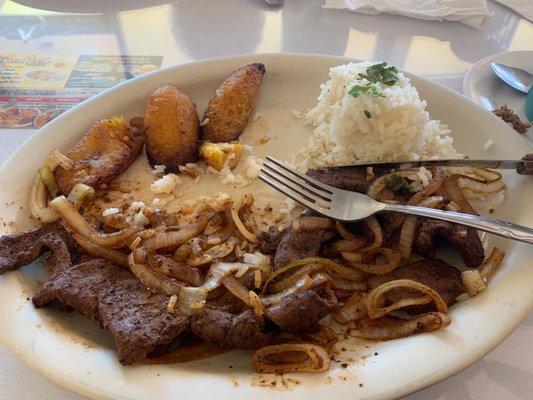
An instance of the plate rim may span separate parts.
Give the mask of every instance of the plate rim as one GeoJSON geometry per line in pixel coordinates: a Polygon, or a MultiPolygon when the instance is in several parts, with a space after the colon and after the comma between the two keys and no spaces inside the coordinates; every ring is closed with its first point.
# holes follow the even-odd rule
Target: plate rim
{"type": "MultiPolygon", "coordinates": [[[[19,146],[0,166],[0,174],[12,161],[17,155],[45,135],[48,129],[52,130],[56,124],[60,124],[64,118],[68,118],[79,111],[113,92],[118,92],[131,85],[138,85],[137,81],[149,80],[153,75],[163,75],[171,71],[200,64],[216,63],[230,61],[248,60],[275,57],[288,59],[295,58],[303,58],[329,60],[336,63],[357,62],[357,60],[345,57],[306,53],[254,53],[250,54],[233,55],[206,59],[166,67],[135,78],[112,87],[86,100],[63,113],[44,127],[39,129],[19,146]]],[[[476,347],[474,352],[468,354],[465,358],[466,362],[448,367],[436,373],[405,385],[394,393],[384,393],[378,398],[395,398],[416,392],[442,381],[460,372],[474,364],[504,341],[522,322],[533,306],[533,298],[528,307],[524,307],[523,312],[504,328],[499,336],[482,346],[476,347]]],[[[53,370],[42,366],[36,358],[32,358],[28,352],[18,351],[17,346],[5,335],[5,331],[0,330],[0,341],[18,358],[32,369],[56,384],[81,395],[96,399],[131,399],[127,397],[107,392],[99,387],[88,384],[84,381],[75,381],[71,378],[57,373],[53,370]]],[[[464,94],[455,91],[439,83],[418,75],[404,71],[409,75],[456,96],[462,97],[472,105],[488,113],[488,111],[464,94]]],[[[524,139],[525,146],[531,147],[524,139]]],[[[497,117],[493,118],[498,121],[497,117]]]]}

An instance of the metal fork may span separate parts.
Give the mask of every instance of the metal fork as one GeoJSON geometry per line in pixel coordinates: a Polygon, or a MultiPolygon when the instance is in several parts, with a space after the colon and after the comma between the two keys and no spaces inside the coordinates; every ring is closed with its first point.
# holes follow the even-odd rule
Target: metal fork
{"type": "Polygon", "coordinates": [[[447,211],[423,207],[379,202],[364,194],[338,189],[310,177],[295,170],[284,163],[272,157],[268,157],[263,164],[259,178],[272,187],[304,206],[332,219],[349,222],[363,219],[380,212],[397,212],[405,214],[410,214],[447,221],[471,227],[503,237],[533,244],[533,229],[508,222],[486,217],[457,212],[447,211]]]}

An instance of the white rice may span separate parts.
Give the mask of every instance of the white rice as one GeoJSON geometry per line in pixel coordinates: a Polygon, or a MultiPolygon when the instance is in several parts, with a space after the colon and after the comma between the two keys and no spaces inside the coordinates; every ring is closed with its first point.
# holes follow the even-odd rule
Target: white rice
{"type": "Polygon", "coordinates": [[[365,73],[367,68],[375,63],[361,62],[338,66],[330,69],[330,80],[321,85],[321,92],[318,98],[318,104],[306,114],[305,119],[314,129],[307,148],[301,153],[304,159],[302,167],[323,166],[348,163],[450,158],[462,157],[454,148],[449,129],[438,121],[432,119],[426,109],[426,102],[420,98],[416,89],[402,73],[398,73],[399,79],[392,87],[377,82],[378,89],[385,97],[363,94],[355,97],[348,93],[354,85],[364,85],[369,83],[365,80],[358,78],[358,73],[365,73]]]}

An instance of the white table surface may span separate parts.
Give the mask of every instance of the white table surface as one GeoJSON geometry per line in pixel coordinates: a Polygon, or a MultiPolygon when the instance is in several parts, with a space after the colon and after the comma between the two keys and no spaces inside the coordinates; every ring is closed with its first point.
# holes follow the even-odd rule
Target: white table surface
{"type": "MultiPolygon", "coordinates": [[[[214,57],[246,53],[279,52],[319,53],[365,59],[385,60],[401,68],[434,80],[457,91],[461,91],[463,76],[467,69],[478,60],[496,52],[528,49],[533,51],[533,25],[505,7],[489,1],[489,8],[496,14],[482,30],[475,30],[458,23],[420,21],[398,16],[367,16],[342,11],[321,9],[322,0],[286,0],[283,9],[272,9],[261,0],[195,0],[170,2],[163,0],[91,1],[47,0],[0,0],[0,53],[96,54],[163,55],[163,67],[214,57]]],[[[467,399],[531,399],[533,391],[533,315],[531,314],[506,341],[480,361],[456,376],[405,398],[409,400],[435,399],[444,400],[467,399]]],[[[48,381],[17,360],[0,343],[0,399],[49,400],[77,400],[83,398],[48,381]]],[[[0,162],[4,161],[34,130],[0,130],[0,162]]]]}

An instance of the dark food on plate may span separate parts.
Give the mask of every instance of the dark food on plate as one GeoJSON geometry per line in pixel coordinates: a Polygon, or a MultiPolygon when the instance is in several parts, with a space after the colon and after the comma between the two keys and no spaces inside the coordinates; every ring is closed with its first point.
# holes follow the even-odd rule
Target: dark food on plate
{"type": "Polygon", "coordinates": [[[202,125],[202,138],[214,142],[228,142],[236,140],[245,128],[253,112],[256,99],[259,93],[263,77],[265,73],[265,68],[263,64],[258,63],[254,63],[236,70],[218,87],[208,105],[203,117],[202,125]]]}
{"type": "MultiPolygon", "coordinates": [[[[484,290],[505,255],[495,247],[486,259],[477,231],[446,222],[411,216],[386,213],[347,225],[307,212],[293,218],[288,213],[283,224],[259,224],[254,214],[254,198],[252,193],[211,203],[204,201],[188,212],[168,212],[143,205],[137,219],[120,212],[96,218],[85,210],[98,189],[124,171],[141,151],[146,127],[148,162],[175,170],[198,157],[198,120],[194,104],[174,85],[164,85],[151,94],[144,118],[133,118],[128,125],[121,117],[97,121],[66,156],[55,150],[47,157],[34,180],[30,195],[30,211],[41,227],[32,231],[0,237],[0,274],[18,269],[43,255],[52,275],[33,297],[35,307],[59,305],[79,312],[114,337],[120,363],[152,362],[168,350],[189,343],[194,336],[219,349],[253,349],[252,365],[258,372],[320,372],[330,368],[330,352],[341,331],[352,337],[375,340],[388,340],[444,328],[452,322],[447,307],[484,290]],[[458,250],[467,269],[463,271],[434,257],[437,248],[442,240],[458,250]]],[[[482,196],[504,190],[501,174],[475,168],[461,175],[441,169],[389,171],[358,167],[342,168],[330,167],[310,169],[307,174],[334,187],[362,192],[379,200],[472,213],[476,213],[462,190],[470,190],[482,196]]],[[[237,139],[251,114],[264,71],[262,64],[252,64],[234,72],[220,87],[206,110],[204,136],[212,142],[205,142],[201,153],[211,167],[221,170],[240,158],[243,144],[215,143],[237,139]]],[[[184,353],[178,358],[190,360],[192,355],[184,353]]]]}
{"type": "Polygon", "coordinates": [[[525,122],[521,121],[517,114],[505,104],[499,108],[493,111],[493,113],[504,121],[508,123],[512,126],[514,130],[521,134],[525,134],[531,125],[530,123],[525,122]]]}
{"type": "Polygon", "coordinates": [[[110,181],[122,173],[137,157],[141,150],[144,143],[144,132],[131,126],[122,118],[116,117],[97,121],[91,126],[83,138],[67,153],[67,157],[74,163],[72,168],[67,169],[60,165],[54,172],[58,187],[62,193],[68,194],[76,184],[80,183],[96,188],[110,181]]]}
{"type": "Polygon", "coordinates": [[[197,161],[198,156],[199,122],[195,104],[191,101],[185,93],[175,86],[170,84],[166,84],[153,91],[147,102],[144,121],[146,130],[146,151],[150,165],[165,165],[167,171],[178,172],[179,166],[197,161]]]}

